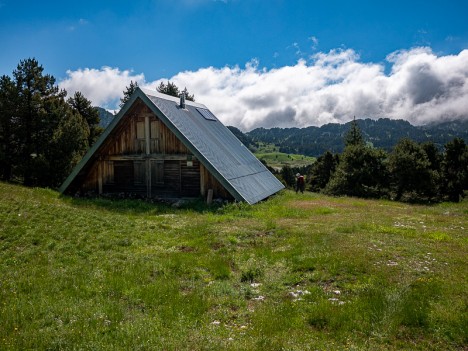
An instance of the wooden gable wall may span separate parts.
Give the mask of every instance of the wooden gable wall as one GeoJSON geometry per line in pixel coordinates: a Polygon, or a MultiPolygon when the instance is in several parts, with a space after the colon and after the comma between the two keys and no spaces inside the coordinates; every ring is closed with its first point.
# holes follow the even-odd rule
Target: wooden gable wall
{"type": "Polygon", "coordinates": [[[206,197],[208,189],[212,189],[214,197],[233,198],[223,187],[192,154],[176,136],[141,100],[137,100],[95,153],[90,165],[82,171],[75,189],[82,192],[92,191],[99,193],[132,193],[150,197],[194,197],[201,196],[206,197]]]}

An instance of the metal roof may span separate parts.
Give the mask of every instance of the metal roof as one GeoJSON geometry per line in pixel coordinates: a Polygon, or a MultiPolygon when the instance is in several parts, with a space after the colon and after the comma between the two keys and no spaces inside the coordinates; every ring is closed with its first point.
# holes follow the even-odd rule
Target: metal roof
{"type": "Polygon", "coordinates": [[[137,88],[136,92],[122,109],[92,148],[78,165],[59,190],[63,192],[71,183],[73,179],[85,165],[91,157],[122,118],[137,98],[141,99],[166,125],[232,195],[237,200],[253,204],[285,188],[270,171],[233,135],[231,131],[218,120],[207,107],[202,104],[186,101],[185,110],[180,107],[178,98],[163,94],[147,89],[137,88]],[[200,111],[200,109],[208,110],[211,118],[207,119],[200,111]]]}

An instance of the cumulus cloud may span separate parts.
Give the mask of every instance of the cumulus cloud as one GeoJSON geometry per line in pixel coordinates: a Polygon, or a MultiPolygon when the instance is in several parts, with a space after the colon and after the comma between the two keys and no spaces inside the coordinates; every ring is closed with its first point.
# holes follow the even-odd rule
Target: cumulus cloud
{"type": "Polygon", "coordinates": [[[405,119],[415,124],[421,124],[450,119],[468,118],[468,49],[455,55],[437,57],[428,47],[396,52],[388,56],[387,60],[391,66],[390,74],[386,74],[384,64],[366,63],[360,62],[358,54],[352,50],[333,50],[327,53],[317,53],[308,60],[300,60],[294,65],[269,70],[261,69],[256,62],[249,64],[245,67],[204,68],[194,72],[182,72],[171,79],[180,85],[185,85],[195,94],[199,101],[208,105],[225,123],[235,125],[245,130],[249,130],[256,127],[321,125],[332,122],[347,122],[355,116],[359,118],[375,118],[386,117],[396,119],[405,119]]]}
{"type": "Polygon", "coordinates": [[[134,74],[129,70],[122,71],[117,68],[103,67],[100,69],[93,69],[87,68],[74,71],[68,70],[66,78],[59,83],[60,88],[67,90],[68,94],[72,95],[77,91],[82,92],[87,98],[91,100],[94,105],[112,109],[117,108],[119,99],[123,96],[123,92],[130,83],[131,80],[143,85],[145,81],[144,74],[134,74]]]}
{"type": "MultiPolygon", "coordinates": [[[[302,59],[292,66],[270,69],[260,67],[258,60],[254,60],[241,67],[201,68],[196,71],[183,71],[169,79],[181,88],[186,87],[194,94],[197,101],[206,105],[226,124],[236,126],[244,130],[250,130],[257,127],[303,127],[312,125],[319,126],[330,122],[342,123],[354,118],[380,118],[405,119],[414,124],[424,124],[438,121],[468,118],[468,49],[456,55],[438,56],[428,48],[415,48],[410,50],[401,50],[388,55],[387,60],[391,68],[387,75],[383,64],[361,62],[358,54],[352,50],[333,50],[327,53],[319,52],[307,60],[302,59]]],[[[122,71],[106,67],[100,70],[81,70],[67,73],[69,77],[60,85],[68,90],[80,90],[96,104],[105,103],[120,96],[131,80],[138,81],[140,85],[155,89],[161,80],[146,83],[142,74],[134,75],[129,71],[122,71]]]]}

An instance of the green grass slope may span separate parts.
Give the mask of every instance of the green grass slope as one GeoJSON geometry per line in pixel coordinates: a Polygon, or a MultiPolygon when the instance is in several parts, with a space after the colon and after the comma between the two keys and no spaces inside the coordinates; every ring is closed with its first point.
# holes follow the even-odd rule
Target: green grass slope
{"type": "Polygon", "coordinates": [[[9,350],[368,350],[462,350],[468,347],[467,245],[468,203],[418,206],[392,202],[327,197],[310,193],[298,196],[288,190],[254,207],[236,203],[216,210],[200,205],[182,209],[153,205],[136,201],[82,200],[63,198],[52,190],[32,189],[0,183],[0,350],[9,350]]]}
{"type": "Polygon", "coordinates": [[[263,143],[259,143],[258,142],[259,146],[254,153],[257,158],[266,162],[268,166],[278,169],[280,169],[284,166],[296,167],[300,167],[309,165],[313,164],[317,158],[308,156],[296,154],[290,154],[279,152],[279,148],[272,144],[263,143]]]}

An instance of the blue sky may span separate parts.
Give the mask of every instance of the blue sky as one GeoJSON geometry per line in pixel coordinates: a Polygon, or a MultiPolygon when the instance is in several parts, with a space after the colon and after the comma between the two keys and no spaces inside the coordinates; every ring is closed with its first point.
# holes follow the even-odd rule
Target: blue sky
{"type": "MultiPolygon", "coordinates": [[[[368,1],[218,0],[74,1],[48,1],[44,2],[0,0],[0,74],[11,74],[20,60],[29,57],[36,57],[48,73],[52,73],[59,81],[70,79],[72,72],[102,71],[105,66],[124,79],[134,79],[145,85],[161,79],[173,79],[186,86],[197,96],[205,97],[211,102],[214,98],[197,85],[180,79],[180,72],[200,72],[210,67],[219,73],[226,67],[241,67],[241,76],[249,69],[245,66],[254,66],[259,80],[265,79],[262,71],[267,73],[287,67],[297,67],[299,60],[304,60],[307,67],[312,68],[316,65],[317,55],[348,52],[350,60],[362,66],[375,65],[383,69],[383,77],[390,77],[396,64],[387,58],[393,53],[423,48],[437,59],[459,54],[468,48],[468,1],[396,1],[384,2],[368,1]]],[[[114,95],[107,100],[91,97],[95,101],[112,108],[116,100],[114,95]]],[[[308,124],[300,120],[299,107],[290,106],[296,110],[293,120],[298,125],[308,124]]],[[[247,128],[258,125],[237,120],[238,124],[247,128]]],[[[321,121],[308,120],[309,124],[319,124],[333,119],[321,121]]],[[[298,87],[299,93],[305,87],[298,87]]]]}

